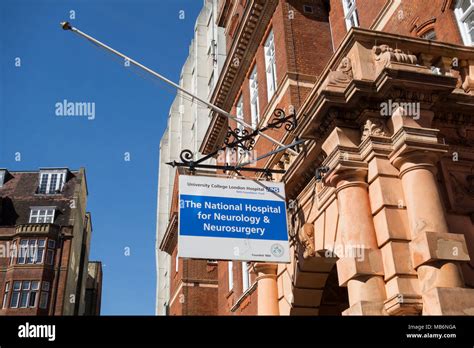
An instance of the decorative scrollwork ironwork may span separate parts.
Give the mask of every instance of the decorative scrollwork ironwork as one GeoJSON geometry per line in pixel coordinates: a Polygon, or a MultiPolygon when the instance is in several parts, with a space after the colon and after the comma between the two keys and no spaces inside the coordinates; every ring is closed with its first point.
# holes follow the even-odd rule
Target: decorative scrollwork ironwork
{"type": "Polygon", "coordinates": [[[184,163],[189,164],[192,162],[193,162],[194,155],[192,151],[188,149],[184,149],[186,150],[181,151],[180,156],[181,161],[184,163]]]}
{"type": "Polygon", "coordinates": [[[297,126],[297,121],[296,116],[294,113],[288,116],[286,116],[284,109],[276,108],[273,114],[274,115],[273,119],[269,122],[266,128],[267,129],[274,128],[278,129],[282,127],[284,125],[285,130],[288,131],[293,131],[297,126]]]}
{"type": "MultiPolygon", "coordinates": [[[[181,162],[174,161],[166,163],[173,167],[187,167],[191,172],[195,172],[197,168],[208,169],[214,169],[226,171],[234,171],[238,173],[241,171],[264,173],[262,174],[271,180],[273,174],[282,174],[287,171],[284,169],[275,169],[263,168],[245,167],[245,165],[256,162],[250,162],[239,165],[220,165],[206,164],[205,162],[219,154],[219,153],[228,149],[242,153],[252,151],[256,142],[255,137],[269,129],[280,129],[283,125],[286,131],[293,131],[297,126],[296,114],[294,112],[287,117],[283,109],[276,109],[273,114],[273,118],[265,127],[248,130],[240,126],[234,129],[228,128],[224,141],[224,145],[200,158],[195,159],[193,152],[188,149],[181,151],[180,156],[181,162]]],[[[297,139],[296,142],[287,146],[283,146],[279,149],[271,152],[258,158],[265,158],[275,153],[283,151],[289,148],[296,147],[304,141],[297,139]]]]}
{"type": "Polygon", "coordinates": [[[241,128],[237,128],[233,129],[229,126],[226,136],[224,140],[226,147],[231,148],[239,148],[245,151],[251,151],[255,144],[255,138],[257,131],[250,132],[246,129],[241,128]]]}

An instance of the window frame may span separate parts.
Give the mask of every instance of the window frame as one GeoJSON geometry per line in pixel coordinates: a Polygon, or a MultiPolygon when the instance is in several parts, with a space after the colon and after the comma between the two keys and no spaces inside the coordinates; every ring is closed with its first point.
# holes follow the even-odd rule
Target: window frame
{"type": "Polygon", "coordinates": [[[47,309],[48,307],[49,296],[50,288],[50,283],[47,281],[43,281],[40,288],[40,294],[38,297],[38,308],[43,309],[47,309]]]}
{"type": "Polygon", "coordinates": [[[46,206],[40,207],[36,206],[38,207],[30,207],[30,212],[29,223],[31,224],[50,223],[54,223],[56,208],[55,206],[46,206]],[[43,211],[46,212],[43,214],[39,214],[43,211]],[[44,221],[39,221],[40,219],[41,217],[44,221]],[[37,219],[34,222],[33,219],[37,219]],[[36,214],[33,213],[36,212],[36,214]]]}
{"type": "MultiPolygon", "coordinates": [[[[464,11],[461,6],[464,0],[458,0],[455,5],[454,12],[456,20],[464,45],[469,46],[474,46],[474,40],[471,36],[470,32],[468,29],[468,25],[466,20],[472,15],[474,15],[474,0],[470,0],[470,4],[468,8],[464,11]]],[[[471,30],[474,31],[474,24],[471,30]]]]}
{"type": "Polygon", "coordinates": [[[264,45],[264,55],[266,75],[267,87],[267,91],[268,103],[275,93],[278,87],[276,68],[276,50],[274,34],[273,29],[269,32],[264,45]]]}
{"type": "Polygon", "coordinates": [[[243,261],[242,264],[242,292],[244,293],[250,288],[251,282],[249,268],[249,264],[247,261],[243,261]]]}
{"type": "Polygon", "coordinates": [[[260,119],[260,113],[259,106],[260,108],[258,89],[258,74],[256,65],[255,65],[249,77],[249,86],[250,98],[251,120],[251,126],[256,129],[259,123],[260,119]]]}
{"type": "Polygon", "coordinates": [[[232,291],[234,287],[233,272],[233,261],[228,261],[228,289],[230,293],[232,291]]]}
{"type": "Polygon", "coordinates": [[[12,309],[19,309],[38,308],[40,304],[40,297],[42,292],[49,294],[50,284],[49,282],[36,279],[37,280],[14,280],[11,289],[9,283],[11,282],[7,282],[9,289],[5,288],[6,290],[4,294],[2,308],[5,309],[9,308],[12,309]],[[44,290],[46,283],[47,285],[47,290],[44,290]]]}
{"type": "Polygon", "coordinates": [[[12,289],[11,291],[12,293],[10,297],[9,306],[8,308],[10,308],[14,309],[19,308],[20,298],[20,294],[22,285],[22,281],[14,280],[16,281],[13,281],[12,289]],[[15,295],[17,295],[16,301],[16,305],[12,305],[15,295]],[[17,284],[21,284],[20,285],[18,289],[15,289],[15,285],[17,284]]]}
{"type": "Polygon", "coordinates": [[[45,264],[46,260],[46,255],[49,250],[53,250],[53,260],[54,258],[54,249],[48,248],[45,238],[23,238],[19,240],[18,254],[16,256],[16,260],[15,264],[24,265],[45,264]]]}
{"type": "Polygon", "coordinates": [[[355,27],[359,27],[360,25],[358,17],[358,13],[356,4],[356,0],[342,0],[343,7],[344,13],[344,17],[347,31],[348,30],[354,26],[355,27]],[[351,1],[351,5],[347,3],[351,1]],[[352,25],[352,22],[354,22],[354,25],[352,25]]]}
{"type": "Polygon", "coordinates": [[[5,182],[6,174],[6,170],[2,169],[0,169],[0,188],[3,187],[3,186],[5,182]]]}
{"type": "Polygon", "coordinates": [[[64,187],[65,181],[66,183],[67,170],[41,170],[39,174],[39,183],[37,193],[38,194],[44,195],[57,194],[61,193],[64,187]],[[53,177],[56,179],[53,181],[53,177]]]}
{"type": "Polygon", "coordinates": [[[6,309],[8,308],[8,304],[10,289],[10,283],[8,280],[5,284],[3,298],[2,305],[2,309],[6,309]]]}
{"type": "MultiPolygon", "coordinates": [[[[244,115],[244,111],[243,96],[241,95],[238,100],[236,104],[236,118],[240,120],[245,121],[244,115]]],[[[239,130],[243,130],[244,128],[243,124],[236,122],[237,123],[237,127],[239,130]]]]}

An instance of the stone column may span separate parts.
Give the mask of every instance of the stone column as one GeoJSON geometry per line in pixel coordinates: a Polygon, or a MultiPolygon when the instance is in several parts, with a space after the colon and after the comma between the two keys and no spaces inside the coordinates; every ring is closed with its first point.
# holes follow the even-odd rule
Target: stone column
{"type": "Polygon", "coordinates": [[[257,280],[258,308],[258,315],[279,315],[278,291],[277,280],[277,270],[278,266],[276,264],[266,263],[254,263],[253,266],[254,271],[257,275],[256,282],[257,280]]]}
{"type": "Polygon", "coordinates": [[[367,173],[367,164],[359,160],[359,156],[355,138],[352,130],[337,127],[327,139],[323,145],[323,149],[328,155],[327,164],[331,169],[324,179],[325,183],[336,188],[339,221],[337,241],[334,250],[339,259],[337,263],[337,267],[340,286],[347,286],[348,290],[350,308],[343,312],[344,315],[379,315],[386,314],[383,303],[386,297],[383,276],[383,268],[380,250],[378,249],[368,194],[367,173]]]}
{"type": "Polygon", "coordinates": [[[436,164],[442,154],[446,152],[447,145],[438,144],[436,130],[424,128],[405,127],[400,121],[394,130],[394,151],[390,156],[391,162],[399,169],[404,193],[411,236],[410,250],[413,266],[416,270],[420,285],[423,303],[423,315],[438,315],[467,314],[465,310],[474,312],[474,289],[462,289],[464,284],[458,262],[469,260],[466,243],[463,235],[450,233],[436,179],[436,164]]]}

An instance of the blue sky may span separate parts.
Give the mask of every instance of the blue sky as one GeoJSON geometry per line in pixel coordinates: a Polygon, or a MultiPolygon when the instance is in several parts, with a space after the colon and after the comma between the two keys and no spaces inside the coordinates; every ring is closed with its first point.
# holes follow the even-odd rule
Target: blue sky
{"type": "Polygon", "coordinates": [[[41,167],[68,167],[72,169],[86,168],[89,192],[88,209],[92,214],[93,234],[90,259],[103,261],[104,267],[102,315],[154,315],[156,279],[155,254],[156,201],[159,143],[166,125],[168,111],[175,94],[174,90],[135,69],[125,68],[123,62],[72,33],[63,31],[59,25],[59,21],[68,20],[78,28],[177,82],[181,68],[187,56],[196,17],[202,6],[203,0],[0,0],[0,166],[13,170],[36,170],[41,167]],[[90,120],[86,117],[57,117],[55,104],[66,100],[72,102],[95,102],[95,119],[90,120]],[[125,247],[130,247],[131,256],[125,256],[125,247]],[[15,161],[15,153],[20,153],[21,161],[15,161]],[[125,152],[130,153],[130,161],[125,161],[125,152]],[[75,19],[69,19],[72,9],[75,13],[75,19]],[[184,11],[184,19],[180,19],[180,11],[184,11]],[[21,58],[20,67],[14,65],[21,58]]]}

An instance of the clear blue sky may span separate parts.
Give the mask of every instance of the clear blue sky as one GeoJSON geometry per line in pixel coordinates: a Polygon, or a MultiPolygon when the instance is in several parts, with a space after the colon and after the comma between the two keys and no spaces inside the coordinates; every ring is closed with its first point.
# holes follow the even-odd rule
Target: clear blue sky
{"type": "Polygon", "coordinates": [[[90,259],[103,261],[104,267],[102,314],[154,315],[156,279],[155,253],[156,206],[159,142],[166,125],[168,111],[175,94],[173,90],[162,83],[123,66],[123,62],[72,33],[63,31],[59,25],[59,21],[68,20],[78,28],[178,82],[181,67],[187,56],[196,18],[203,4],[203,0],[0,0],[0,166],[13,170],[36,170],[41,167],[68,167],[72,169],[86,168],[89,192],[88,209],[92,214],[93,234],[90,259]],[[56,117],[55,104],[65,99],[72,102],[95,102],[95,120],[89,120],[85,117],[56,117]],[[124,152],[130,152],[130,162],[124,160],[124,152]],[[125,247],[130,247],[131,256],[124,256],[125,247]],[[16,57],[21,58],[21,67],[15,67],[16,57]],[[21,161],[15,161],[16,152],[21,153],[21,161]],[[71,9],[75,11],[75,19],[69,19],[71,9]],[[180,11],[184,11],[185,19],[179,19],[180,11]]]}

